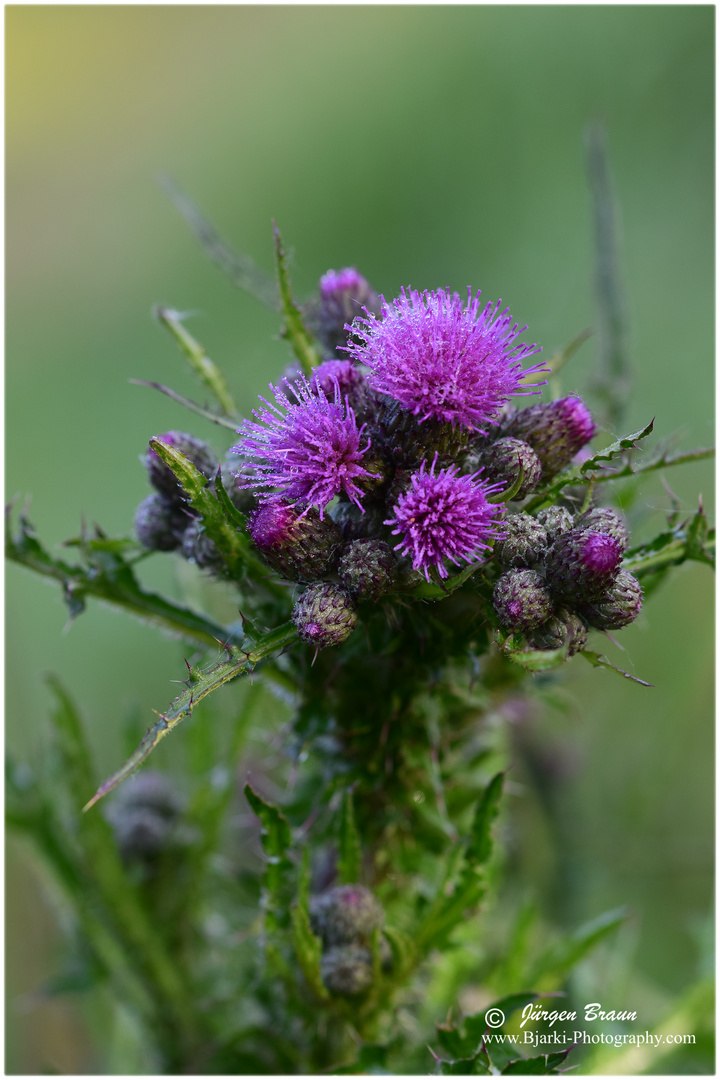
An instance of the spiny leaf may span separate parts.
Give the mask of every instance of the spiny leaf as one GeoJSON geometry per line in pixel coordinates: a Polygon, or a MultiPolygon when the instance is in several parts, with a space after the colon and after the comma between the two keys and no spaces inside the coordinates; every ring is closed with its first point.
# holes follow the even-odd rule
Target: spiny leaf
{"type": "Polygon", "coordinates": [[[598,917],[583,924],[540,957],[534,965],[531,975],[532,980],[535,984],[541,979],[551,979],[556,982],[561,979],[585,956],[598,944],[628,919],[628,908],[618,908],[604,913],[598,917]]]}
{"type": "Polygon", "coordinates": [[[424,581],[414,588],[409,595],[414,600],[422,600],[429,601],[445,599],[466,583],[469,579],[484,563],[474,563],[468,565],[459,573],[442,581],[424,581]]]}
{"type": "Polygon", "coordinates": [[[246,783],[244,793],[252,809],[261,821],[261,841],[267,860],[263,877],[262,904],[265,915],[265,927],[271,932],[287,925],[288,921],[287,903],[285,895],[288,891],[289,877],[292,866],[286,854],[291,842],[290,826],[277,807],[265,801],[246,783]]]}
{"type": "Polygon", "coordinates": [[[273,310],[280,310],[280,303],[277,287],[271,277],[260,270],[251,258],[245,254],[235,251],[231,246],[221,239],[214,228],[188,196],[183,193],[168,176],[160,176],[159,181],[189,225],[210,259],[215,262],[235,285],[248,293],[273,310]]]}
{"type": "Polygon", "coordinates": [[[110,791],[135,771],[138,766],[146,759],[164,737],[170,733],[182,720],[190,716],[194,707],[209,694],[238,676],[250,673],[260,661],[280,652],[297,637],[297,631],[293,623],[288,622],[254,641],[247,641],[244,648],[228,647],[229,659],[193,680],[192,685],[177,698],[165,714],[161,714],[156,722],[148,731],[137,749],[128,759],[125,764],[104,782],[83,809],[87,811],[110,791]]]}
{"type": "Polygon", "coordinates": [[[472,866],[477,867],[485,863],[489,859],[492,849],[491,827],[498,814],[504,779],[504,773],[498,773],[491,780],[478,803],[472,825],[471,834],[466,853],[466,859],[472,866]]]}
{"type": "Polygon", "coordinates": [[[313,339],[303,323],[301,312],[292,299],[286,253],[279,230],[273,221],[277,272],[283,313],[285,320],[285,333],[306,376],[310,375],[321,359],[313,344],[313,339]]]}
{"type": "MultiPolygon", "coordinates": [[[[78,615],[83,610],[85,597],[92,596],[124,610],[143,620],[187,639],[206,648],[228,640],[237,640],[232,632],[207,618],[142,588],[135,577],[132,566],[123,557],[121,551],[110,549],[106,544],[102,561],[96,558],[88,569],[71,565],[50,555],[36,538],[33,526],[24,515],[20,515],[18,535],[12,536],[10,525],[10,507],[6,519],[6,553],[8,558],[42,576],[56,581],[61,585],[72,616],[78,615]]],[[[94,555],[92,542],[80,546],[86,556],[94,555]]]]}
{"type": "Polygon", "coordinates": [[[592,666],[610,669],[625,678],[635,682],[643,686],[651,688],[653,684],[649,683],[634,676],[610,663],[607,659],[596,652],[584,649],[579,652],[592,666]]]}
{"type": "Polygon", "coordinates": [[[156,382],[130,378],[129,383],[136,385],[143,386],[155,389],[179,404],[209,421],[236,432],[238,426],[237,422],[219,414],[194,402],[168,387],[156,382]]]}
{"type": "Polygon", "coordinates": [[[568,659],[568,650],[569,646],[567,643],[557,649],[547,650],[514,649],[502,646],[502,653],[519,666],[530,672],[542,672],[557,669],[568,659]]]}
{"type": "Polygon", "coordinates": [[[502,1075],[555,1075],[559,1074],[558,1066],[564,1062],[570,1052],[575,1047],[571,1046],[566,1049],[546,1055],[541,1055],[531,1058],[520,1058],[509,1063],[502,1071],[502,1075]]]}
{"type": "Polygon", "coordinates": [[[339,880],[341,884],[352,884],[359,881],[361,851],[359,834],[356,827],[352,792],[346,789],[343,793],[339,818],[338,868],[339,880]]]}
{"type": "Polygon", "coordinates": [[[154,313],[158,320],[171,334],[190,364],[195,373],[215,397],[223,414],[230,419],[238,418],[236,408],[224,377],[218,368],[208,356],[205,350],[190,334],[183,325],[183,314],[172,309],[159,306],[154,309],[154,313]]]}
{"type": "Polygon", "coordinates": [[[309,850],[306,846],[303,852],[303,859],[300,874],[297,902],[291,912],[293,931],[293,938],[296,955],[308,986],[319,1000],[328,1001],[330,996],[322,980],[321,971],[322,941],[314,934],[311,927],[308,906],[309,902],[310,872],[309,850]]]}
{"type": "Polygon", "coordinates": [[[521,488],[525,477],[525,471],[521,463],[517,477],[508,488],[503,491],[487,497],[489,503],[497,504],[512,501],[521,488]]]}

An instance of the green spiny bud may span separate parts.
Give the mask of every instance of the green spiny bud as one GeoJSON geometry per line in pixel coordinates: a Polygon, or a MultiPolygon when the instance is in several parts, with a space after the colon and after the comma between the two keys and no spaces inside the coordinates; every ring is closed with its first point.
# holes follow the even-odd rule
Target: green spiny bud
{"type": "Polygon", "coordinates": [[[629,572],[621,569],[608,589],[597,599],[580,607],[579,611],[593,627],[602,630],[620,629],[634,621],[642,607],[642,589],[639,581],[629,572]]]}
{"type": "Polygon", "coordinates": [[[382,927],[384,920],[384,913],[381,906],[370,890],[359,884],[348,884],[335,887],[328,892],[312,898],[310,905],[311,924],[316,934],[321,937],[326,946],[331,946],[361,943],[368,944],[374,930],[382,927]]]}
{"type": "Polygon", "coordinates": [[[483,481],[502,483],[505,490],[513,486],[523,470],[523,480],[521,486],[512,499],[522,499],[538,487],[542,474],[542,465],[536,453],[528,443],[514,437],[504,437],[488,444],[468,454],[461,472],[474,471],[483,468],[483,481]],[[469,469],[473,463],[475,468],[469,469]]]}
{"type": "Polygon", "coordinates": [[[530,406],[515,413],[508,421],[505,432],[530,444],[541,461],[544,479],[550,478],[568,465],[576,453],[590,441],[595,433],[595,426],[589,411],[580,398],[572,395],[547,403],[530,406]]]}
{"type": "Polygon", "coordinates": [[[298,630],[301,640],[318,648],[340,645],[348,638],[357,625],[358,619],[356,608],[350,596],[343,588],[330,582],[318,582],[309,586],[294,606],[292,613],[292,619],[298,630]]]}
{"type": "Polygon", "coordinates": [[[564,507],[558,506],[552,506],[539,511],[535,519],[545,528],[550,542],[554,541],[557,537],[573,528],[573,517],[569,510],[564,507]]]}
{"type": "Polygon", "coordinates": [[[617,573],[622,556],[622,544],[613,537],[596,531],[576,528],[558,537],[548,551],[546,559],[546,571],[548,583],[553,593],[575,606],[598,599],[609,588],[617,573]]]}
{"type": "Polygon", "coordinates": [[[370,989],[373,980],[372,955],[369,949],[355,945],[346,945],[331,947],[321,958],[321,976],[325,985],[330,992],[342,996],[354,996],[364,993],[370,989]]]}
{"type": "Polygon", "coordinates": [[[539,626],[550,618],[554,609],[551,595],[543,580],[536,571],[528,569],[512,569],[503,574],[496,582],[493,593],[493,605],[500,624],[509,630],[526,632],[539,626]]]}
{"type": "Polygon", "coordinates": [[[389,545],[381,540],[366,539],[351,542],[344,550],[339,562],[338,571],[343,586],[359,600],[374,603],[383,595],[392,589],[396,575],[396,561],[389,545]]]}
{"type": "Polygon", "coordinates": [[[578,614],[566,608],[561,608],[549,620],[527,634],[527,642],[533,649],[542,650],[552,650],[560,648],[567,643],[568,651],[568,656],[573,656],[585,646],[587,639],[587,629],[583,621],[578,614]]]}
{"type": "Polygon", "coordinates": [[[532,515],[522,512],[505,519],[500,526],[502,531],[494,546],[494,554],[503,567],[527,568],[534,565],[544,557],[548,544],[548,537],[545,528],[532,515]]]}
{"type": "Polygon", "coordinates": [[[252,540],[272,567],[289,580],[317,580],[330,572],[335,566],[343,539],[340,527],[327,516],[321,519],[317,509],[311,506],[303,512],[279,499],[273,499],[261,504],[249,517],[248,530],[252,540]]]}
{"type": "Polygon", "coordinates": [[[143,546],[151,550],[169,551],[177,549],[180,545],[184,531],[187,527],[189,519],[187,513],[175,503],[170,503],[159,494],[153,492],[138,505],[135,515],[135,528],[138,539],[143,546]]]}
{"type": "MultiPolygon", "coordinates": [[[[213,452],[205,442],[186,433],[175,431],[170,431],[157,436],[159,440],[184,454],[206,478],[212,479],[217,472],[219,464],[213,452]]],[[[167,498],[175,501],[184,498],[182,490],[173,472],[152,448],[148,448],[144,457],[144,462],[150,482],[156,490],[167,498]]]]}
{"type": "Polygon", "coordinates": [[[629,534],[621,515],[611,508],[593,508],[580,515],[574,522],[574,528],[590,530],[613,537],[621,546],[622,553],[626,552],[629,542],[629,534]]]}

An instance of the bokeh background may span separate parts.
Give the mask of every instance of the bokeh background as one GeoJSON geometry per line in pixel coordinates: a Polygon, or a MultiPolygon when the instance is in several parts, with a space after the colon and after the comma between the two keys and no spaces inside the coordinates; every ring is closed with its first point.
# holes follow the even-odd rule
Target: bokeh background
{"type": "MultiPolygon", "coordinates": [[[[712,6],[202,7],[8,6],[6,10],[7,133],[7,495],[32,494],[31,517],[50,546],[78,533],[82,516],[114,535],[127,534],[147,484],[138,458],[151,434],[185,426],[222,448],[219,430],[129,380],[132,376],[165,382],[191,397],[199,394],[172,343],[150,317],[156,301],[198,313],[189,326],[227,373],[238,403],[246,410],[288,359],[275,315],[233,288],[204,257],[155,179],[161,171],[172,175],[233,243],[272,271],[270,220],[276,218],[293,253],[295,293],[307,297],[327,268],[354,264],[389,297],[402,285],[482,289],[486,299],[502,297],[549,354],[594,321],[593,240],[583,141],[587,121],[604,121],[622,222],[622,270],[627,292],[635,382],[625,427],[643,426],[653,414],[660,434],[679,432],[681,447],[711,443],[713,432],[713,10],[712,6]]],[[[618,904],[630,904],[634,919],[622,943],[623,999],[614,1008],[637,1008],[644,1028],[670,1013],[709,962],[712,873],[712,583],[706,566],[685,565],[621,636],[625,653],[597,640],[612,659],[655,684],[650,691],[575,661],[567,671],[562,709],[548,706],[532,726],[533,745],[562,760],[552,853],[533,813],[517,808],[517,881],[537,894],[557,923],[568,927],[618,904]]],[[[124,616],[92,604],[68,634],[60,593],[12,565],[7,572],[7,740],[16,754],[33,759],[47,742],[45,671],[59,672],[82,706],[102,774],[118,765],[129,716],[139,734],[170,696],[182,662],[180,647],[124,616]]],[[[57,920],[26,849],[10,842],[7,873],[8,1071],[89,1071],[94,1065],[83,998],[49,999],[39,992],[62,953],[57,920]]],[[[679,468],[666,478],[689,513],[700,490],[710,504],[713,470],[707,463],[679,468]]],[[[597,339],[590,339],[563,377],[563,390],[582,390],[598,358],[597,339]]],[[[657,474],[643,491],[641,533],[660,525],[667,496],[657,474]]],[[[178,593],[177,569],[172,558],[148,564],[145,581],[178,593]]]]}

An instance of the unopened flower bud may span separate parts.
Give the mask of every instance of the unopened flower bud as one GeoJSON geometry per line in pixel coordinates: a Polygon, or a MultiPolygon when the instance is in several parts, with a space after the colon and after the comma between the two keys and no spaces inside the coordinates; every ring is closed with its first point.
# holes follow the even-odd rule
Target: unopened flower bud
{"type": "Polygon", "coordinates": [[[380,314],[381,304],[378,296],[363,276],[355,268],[349,267],[338,271],[329,270],[319,281],[319,306],[317,310],[315,330],[318,336],[327,349],[334,355],[337,347],[348,345],[348,331],[344,328],[363,313],[363,307],[375,314],[380,314]]]}
{"type": "Polygon", "coordinates": [[[629,572],[621,569],[608,589],[595,601],[582,605],[579,609],[581,613],[593,627],[602,630],[620,629],[634,621],[642,607],[642,589],[639,581],[629,572]]]}
{"type": "Polygon", "coordinates": [[[527,640],[531,648],[539,650],[552,650],[557,649],[567,644],[568,656],[573,656],[585,646],[587,639],[587,629],[583,621],[577,613],[565,608],[561,608],[548,621],[528,633],[527,640]]]}
{"type": "MultiPolygon", "coordinates": [[[[218,462],[213,452],[205,442],[183,432],[170,431],[157,436],[157,439],[179,451],[186,456],[205,477],[212,480],[218,469],[218,462]]],[[[172,471],[152,448],[148,448],[144,460],[150,482],[155,489],[169,499],[176,500],[184,498],[183,492],[172,471]]]]}
{"type": "Polygon", "coordinates": [[[364,993],[370,989],[373,980],[372,955],[369,949],[355,945],[345,945],[331,948],[321,957],[321,976],[326,987],[331,993],[343,996],[354,996],[364,993]]]}
{"type": "Polygon", "coordinates": [[[535,518],[546,530],[550,543],[560,535],[573,529],[573,518],[571,512],[564,507],[556,506],[552,506],[539,511],[535,518]]]}
{"type": "Polygon", "coordinates": [[[557,538],[549,549],[546,559],[547,578],[551,589],[556,595],[575,604],[584,603],[597,599],[609,588],[617,573],[622,556],[622,545],[618,540],[606,534],[590,530],[573,529],[557,538]]]}
{"type": "Polygon", "coordinates": [[[108,814],[122,857],[127,861],[153,859],[170,845],[173,831],[183,808],[183,803],[172,783],[162,774],[147,769],[126,782],[109,808],[108,814]]]}
{"type": "Polygon", "coordinates": [[[328,892],[312,898],[310,904],[311,924],[315,932],[323,941],[326,946],[330,946],[363,943],[368,944],[374,930],[382,927],[384,920],[384,913],[382,907],[369,889],[359,884],[348,884],[334,887],[328,892]]]}
{"type": "Polygon", "coordinates": [[[362,601],[374,603],[383,595],[392,589],[396,575],[396,562],[390,546],[382,540],[366,539],[352,542],[346,547],[340,559],[338,571],[343,586],[353,595],[362,601]]]}
{"type": "Polygon", "coordinates": [[[343,588],[330,582],[318,582],[309,586],[293,608],[292,619],[298,630],[301,641],[321,648],[340,645],[348,638],[357,625],[358,618],[356,608],[350,596],[343,588]]]}
{"type": "Polygon", "coordinates": [[[183,533],[189,523],[188,515],[175,503],[170,503],[159,494],[153,492],[138,505],[135,515],[135,528],[138,539],[143,546],[151,550],[169,551],[174,550],[180,545],[183,533]]]}
{"type": "Polygon", "coordinates": [[[510,630],[526,632],[539,626],[550,618],[553,612],[553,603],[551,594],[540,576],[536,571],[528,569],[512,569],[503,574],[496,583],[493,593],[493,605],[500,624],[510,630]]]}
{"type": "Polygon", "coordinates": [[[501,533],[494,546],[494,554],[503,567],[530,568],[543,558],[548,545],[548,538],[545,527],[529,514],[522,512],[507,518],[500,525],[501,533]]]}
{"type": "Polygon", "coordinates": [[[611,536],[620,543],[623,555],[627,549],[629,541],[629,534],[621,515],[611,508],[593,508],[578,517],[573,524],[576,529],[587,529],[611,536]]]}
{"type": "Polygon", "coordinates": [[[346,500],[341,499],[330,512],[333,519],[341,529],[344,539],[348,541],[370,537],[385,531],[384,520],[387,516],[387,512],[383,506],[368,504],[363,511],[353,503],[346,500]]]}
{"type": "Polygon", "coordinates": [[[595,433],[595,426],[589,411],[580,398],[572,395],[548,403],[535,405],[518,411],[509,422],[506,433],[531,444],[542,464],[544,478],[550,478],[567,466],[577,452],[590,441],[595,433]]]}
{"type": "Polygon", "coordinates": [[[339,390],[341,399],[345,399],[354,412],[357,418],[362,419],[366,413],[369,396],[369,390],[365,377],[359,367],[348,360],[335,359],[324,362],[314,369],[310,381],[311,388],[317,388],[330,401],[334,401],[336,385],[339,390]]]}
{"type": "Polygon", "coordinates": [[[182,554],[190,562],[195,563],[199,568],[215,571],[221,571],[225,569],[225,562],[215,544],[207,535],[201,522],[195,519],[187,527],[182,539],[182,554]]]}
{"type": "Polygon", "coordinates": [[[316,507],[310,507],[304,512],[278,498],[262,504],[249,515],[248,530],[252,540],[272,567],[289,580],[317,580],[331,571],[335,565],[342,543],[342,532],[339,526],[327,516],[321,519],[316,507]]]}
{"type": "Polygon", "coordinates": [[[517,480],[522,468],[523,478],[521,486],[512,498],[516,500],[522,499],[537,487],[542,475],[542,465],[536,453],[528,443],[514,437],[504,437],[488,444],[469,454],[467,458],[477,462],[475,468],[483,468],[483,479],[495,483],[502,483],[504,491],[511,488],[517,480]]]}

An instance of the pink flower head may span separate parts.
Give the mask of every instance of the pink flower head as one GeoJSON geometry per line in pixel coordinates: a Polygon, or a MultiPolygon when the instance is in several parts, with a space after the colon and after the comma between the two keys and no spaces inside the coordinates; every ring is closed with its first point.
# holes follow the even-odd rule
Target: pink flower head
{"type": "Polygon", "coordinates": [[[390,396],[423,421],[431,419],[482,432],[497,416],[504,403],[513,395],[540,392],[535,389],[522,389],[522,380],[530,373],[547,369],[540,363],[523,370],[521,362],[541,350],[538,345],[513,344],[521,332],[506,310],[500,311],[500,301],[480,309],[479,292],[474,299],[469,288],[467,305],[448,289],[422,293],[403,289],[401,296],[389,304],[384,300],[380,319],[366,311],[367,317],[357,317],[350,328],[353,335],[345,351],[370,369],[369,384],[376,391],[390,396]]]}
{"type": "Polygon", "coordinates": [[[248,458],[243,475],[248,479],[240,487],[274,489],[258,495],[265,501],[281,493],[289,502],[318,506],[322,518],[324,508],[334,496],[342,492],[362,510],[360,500],[363,493],[357,482],[360,477],[373,476],[360,464],[371,445],[370,438],[362,446],[364,426],[358,427],[353,410],[341,397],[337,379],[332,400],[321,394],[302,376],[292,384],[285,380],[286,391],[271,385],[276,404],[261,397],[264,407],[252,413],[259,422],[245,420],[237,433],[243,437],[232,450],[248,458]]]}
{"type": "Polygon", "coordinates": [[[392,533],[403,537],[396,547],[412,559],[414,569],[423,571],[428,581],[430,567],[436,567],[442,579],[449,575],[444,563],[446,558],[456,565],[462,560],[469,562],[479,557],[481,549],[490,547],[488,541],[497,535],[496,527],[503,507],[489,502],[488,496],[502,488],[503,484],[487,484],[477,479],[479,472],[469,476],[458,475],[457,465],[435,471],[437,459],[436,453],[429,471],[425,461],[412,476],[410,488],[400,496],[394,508],[394,517],[384,522],[395,527],[392,533]]]}

